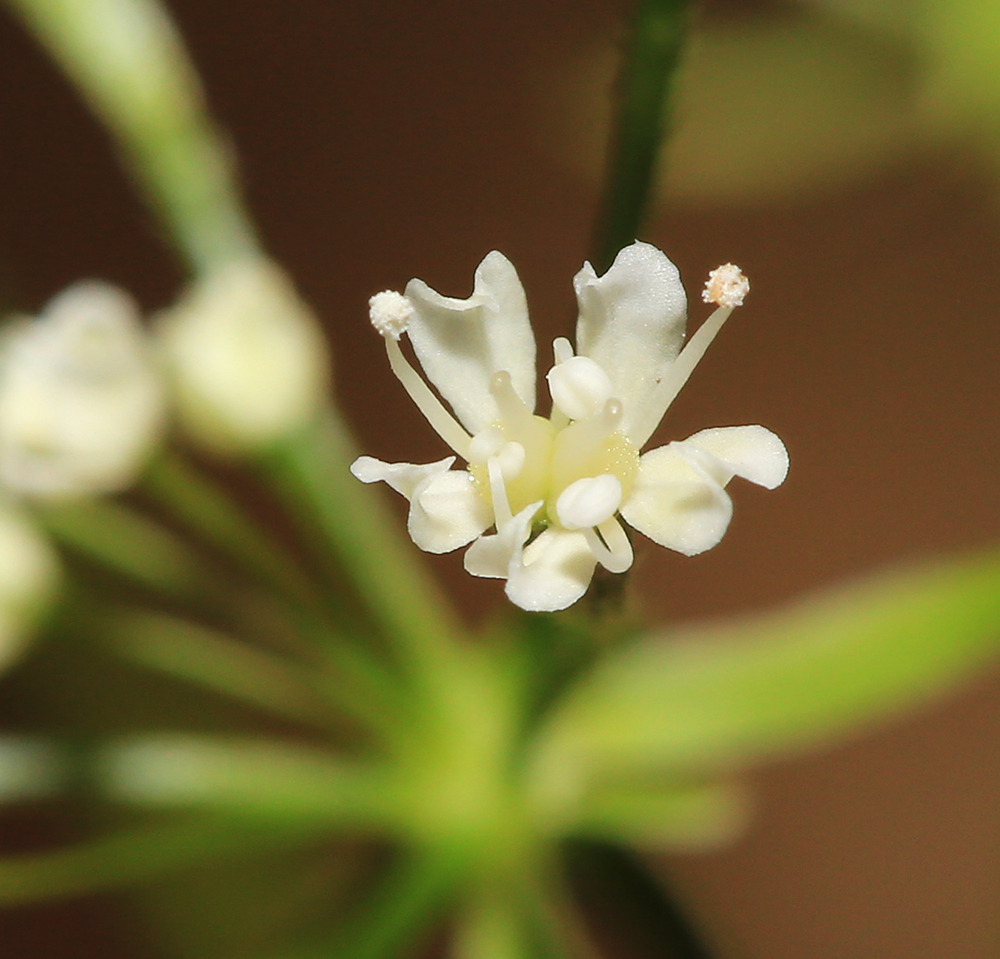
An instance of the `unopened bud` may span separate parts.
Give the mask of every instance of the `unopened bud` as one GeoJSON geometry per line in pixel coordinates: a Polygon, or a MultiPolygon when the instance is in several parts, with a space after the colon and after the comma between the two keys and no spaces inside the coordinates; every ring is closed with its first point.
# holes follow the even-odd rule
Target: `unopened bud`
{"type": "Polygon", "coordinates": [[[122,291],[104,282],[79,282],[52,300],[37,319],[24,321],[9,330],[0,348],[0,480],[11,489],[38,496],[91,494],[115,491],[129,486],[161,432],[163,405],[162,389],[134,301],[122,291]]]}
{"type": "Polygon", "coordinates": [[[275,443],[308,420],[321,404],[327,383],[327,347],[313,313],[299,297],[286,274],[270,260],[256,258],[233,263],[201,281],[160,321],[160,339],[182,425],[193,439],[208,450],[225,454],[253,453],[275,443]]]}

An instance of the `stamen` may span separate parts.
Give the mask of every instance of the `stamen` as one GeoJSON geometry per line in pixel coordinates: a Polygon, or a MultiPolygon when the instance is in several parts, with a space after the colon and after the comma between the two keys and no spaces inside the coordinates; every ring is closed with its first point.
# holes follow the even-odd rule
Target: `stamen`
{"type": "Polygon", "coordinates": [[[585,356],[576,356],[554,366],[546,376],[553,403],[571,419],[579,421],[591,417],[599,412],[613,393],[613,384],[605,371],[593,360],[585,356]]]}
{"type": "Polygon", "coordinates": [[[643,414],[637,419],[629,433],[629,440],[640,450],[656,429],[671,404],[685,384],[696,366],[725,322],[733,311],[733,307],[720,307],[713,312],[696,331],[668,369],[648,400],[643,414]]]}
{"type": "Polygon", "coordinates": [[[585,529],[584,533],[591,550],[597,560],[604,568],[613,573],[623,573],[631,567],[635,557],[628,536],[614,516],[594,528],[585,529]]]}
{"type": "Polygon", "coordinates": [[[487,464],[496,529],[498,533],[514,518],[510,507],[499,457],[493,456],[488,459],[487,464]]]}
{"type": "Polygon", "coordinates": [[[508,371],[499,371],[492,376],[490,384],[490,391],[496,401],[502,420],[515,427],[519,424],[530,423],[534,415],[513,388],[511,377],[508,371]]]}
{"type": "Polygon", "coordinates": [[[703,301],[725,307],[733,307],[741,305],[750,288],[749,281],[735,264],[727,263],[717,268],[711,272],[702,294],[703,301]]]}
{"type": "Polygon", "coordinates": [[[566,337],[560,337],[555,339],[553,343],[554,361],[555,364],[563,363],[574,357],[574,351],[571,343],[566,337]]]}
{"type": "Polygon", "coordinates": [[[621,503],[623,493],[621,483],[616,475],[606,473],[597,476],[585,477],[571,484],[563,490],[556,501],[555,510],[558,520],[566,529],[577,530],[597,526],[615,515],[621,503]]]}
{"type": "Polygon", "coordinates": [[[468,461],[471,441],[471,437],[447,410],[409,363],[403,354],[398,342],[390,336],[385,336],[384,341],[391,369],[420,411],[438,434],[459,456],[468,461]]]}
{"type": "Polygon", "coordinates": [[[389,337],[398,341],[403,332],[405,332],[414,313],[413,305],[407,297],[395,291],[383,291],[372,296],[369,300],[369,315],[373,326],[384,337],[389,337]]]}

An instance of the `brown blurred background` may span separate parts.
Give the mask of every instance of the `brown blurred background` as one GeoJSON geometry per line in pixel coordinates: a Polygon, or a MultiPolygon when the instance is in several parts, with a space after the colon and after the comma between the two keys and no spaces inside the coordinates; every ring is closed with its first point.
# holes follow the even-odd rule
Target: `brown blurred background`
{"type": "MultiPolygon", "coordinates": [[[[691,293],[720,262],[734,261],[751,277],[754,292],[709,353],[660,431],[667,440],[710,426],[762,422],[786,440],[793,464],[787,483],[774,493],[734,484],[735,520],[721,546],[692,560],[640,545],[635,583],[657,621],[716,616],[762,607],[901,559],[948,553],[999,541],[997,368],[1000,357],[1000,214],[990,170],[969,143],[956,138],[919,146],[899,139],[897,149],[847,176],[815,178],[791,192],[746,189],[723,197],[690,190],[659,206],[643,235],[677,261],[691,293]]],[[[467,296],[479,258],[498,247],[519,267],[541,344],[569,331],[574,312],[570,280],[588,253],[597,187],[573,153],[584,148],[572,132],[591,82],[579,64],[620,39],[625,0],[383,1],[170,0],[205,82],[212,109],[230,134],[266,245],[293,273],[324,319],[336,354],[337,392],[364,450],[389,460],[425,461],[441,456],[438,444],[388,372],[380,342],[366,324],[366,297],[419,276],[446,294],[467,296]]],[[[692,907],[722,959],[985,959],[1000,952],[1000,736],[996,676],[980,679],[917,715],[816,756],[759,771],[759,813],[745,839],[721,853],[656,858],[692,907]]],[[[168,303],[184,278],[119,168],[106,138],[50,64],[12,20],[0,10],[0,299],[31,310],[75,278],[99,275],[128,287],[151,309],[168,303]]],[[[100,897],[64,911],[38,909],[0,920],[4,956],[137,957],[141,937],[100,897]]],[[[467,578],[457,555],[427,559],[473,619],[504,601],[497,583],[467,578]]],[[[715,4],[705,15],[738,32],[760,4],[715,4]]],[[[692,296],[692,320],[704,314],[692,296]]]]}

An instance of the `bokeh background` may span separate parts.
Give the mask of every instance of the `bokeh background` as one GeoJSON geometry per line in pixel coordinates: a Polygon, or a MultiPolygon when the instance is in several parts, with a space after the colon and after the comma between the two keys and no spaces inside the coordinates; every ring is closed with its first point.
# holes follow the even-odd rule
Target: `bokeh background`
{"type": "MultiPolygon", "coordinates": [[[[774,493],[734,484],[735,519],[721,546],[692,560],[639,543],[634,585],[655,622],[741,614],[901,560],[946,554],[1000,541],[998,369],[1000,365],[1000,207],[998,185],[1000,4],[966,1],[936,5],[915,0],[794,4],[715,0],[701,6],[676,100],[676,141],[665,162],[666,179],[644,235],[676,260],[692,296],[692,323],[705,315],[696,293],[711,267],[732,260],[750,276],[754,292],[714,345],[660,430],[663,441],[716,425],[764,423],[785,439],[793,462],[787,483],[774,493]]],[[[441,448],[391,376],[365,315],[367,296],[419,276],[447,295],[468,296],[475,266],[487,251],[500,248],[520,269],[541,346],[572,329],[572,277],[590,250],[616,53],[631,4],[620,0],[285,0],[169,0],[203,77],[210,106],[232,138],[249,200],[269,250],[290,269],[326,324],[336,357],[336,392],[364,450],[389,460],[436,460],[441,448]]],[[[907,719],[806,759],[772,765],[754,774],[757,814],[746,836],[725,851],[652,856],[724,959],[985,959],[1000,950],[1000,688],[995,671],[907,719]]],[[[126,286],[151,310],[168,304],[184,280],[179,266],[123,174],[106,136],[18,24],[0,9],[0,301],[30,311],[74,279],[98,275],[126,286]]],[[[11,957],[161,957],[140,920],[113,895],[64,906],[26,909],[0,918],[0,952],[11,957]]],[[[18,729],[60,714],[61,668],[40,651],[3,680],[0,708],[18,729]]],[[[497,583],[467,578],[458,555],[427,559],[474,623],[504,602],[497,583]]],[[[13,850],[39,841],[33,819],[11,818],[2,845],[13,850]]]]}

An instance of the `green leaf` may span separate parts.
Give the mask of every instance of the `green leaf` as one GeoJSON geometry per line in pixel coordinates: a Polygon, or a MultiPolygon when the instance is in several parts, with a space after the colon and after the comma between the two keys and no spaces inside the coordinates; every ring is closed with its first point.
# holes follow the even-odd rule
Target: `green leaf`
{"type": "Polygon", "coordinates": [[[749,621],[690,629],[671,637],[656,634],[609,655],[574,687],[540,734],[533,765],[539,801],[569,810],[595,785],[646,775],[677,777],[740,768],[766,757],[805,750],[917,705],[948,689],[1000,649],[1000,559],[992,553],[982,557],[884,574],[749,621]]]}

